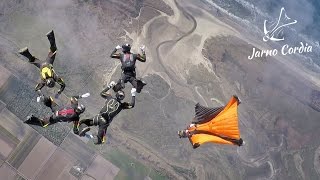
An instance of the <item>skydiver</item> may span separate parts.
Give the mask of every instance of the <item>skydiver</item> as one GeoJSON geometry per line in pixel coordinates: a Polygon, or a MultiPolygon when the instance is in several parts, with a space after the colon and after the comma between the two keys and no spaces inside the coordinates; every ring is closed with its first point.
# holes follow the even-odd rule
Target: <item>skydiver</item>
{"type": "Polygon", "coordinates": [[[52,29],[51,31],[46,34],[50,44],[50,47],[48,55],[45,61],[42,61],[37,58],[30,53],[27,47],[23,48],[19,50],[19,53],[27,58],[31,64],[33,64],[40,69],[41,82],[38,83],[35,88],[35,92],[36,90],[40,96],[41,94],[41,89],[45,86],[52,88],[55,86],[55,82],[56,82],[61,86],[60,89],[57,94],[56,97],[60,95],[65,88],[65,84],[62,78],[58,76],[55,72],[53,68],[53,65],[55,58],[57,50],[54,33],[52,29]]]}
{"type": "Polygon", "coordinates": [[[210,108],[202,106],[198,103],[196,104],[195,109],[195,116],[191,124],[184,130],[178,131],[179,138],[188,138],[194,148],[198,148],[201,144],[210,142],[222,144],[229,144],[241,146],[245,143],[241,137],[240,139],[240,134],[239,130],[238,123],[237,107],[241,102],[239,98],[234,95],[226,106],[222,107],[210,108]]]}
{"type": "Polygon", "coordinates": [[[122,102],[125,96],[124,92],[121,90],[117,91],[115,97],[112,97],[107,91],[114,87],[116,84],[113,80],[100,94],[105,100],[106,98],[105,104],[101,110],[100,110],[99,114],[90,119],[84,119],[79,121],[79,123],[80,131],[79,136],[85,136],[86,132],[90,131],[90,126],[98,126],[98,131],[97,135],[94,135],[93,138],[94,144],[101,144],[105,142],[105,138],[107,129],[110,124],[115,116],[121,111],[124,109],[130,109],[134,107],[135,103],[136,89],[132,87],[131,92],[132,98],[130,103],[126,102],[122,102]]]}
{"type": "Polygon", "coordinates": [[[26,121],[25,122],[25,123],[44,127],[44,128],[50,125],[54,124],[58,122],[73,122],[73,130],[74,134],[78,134],[79,132],[79,124],[80,114],[82,114],[85,110],[85,106],[82,104],[78,104],[78,99],[84,98],[90,96],[90,95],[91,94],[87,93],[85,94],[71,97],[70,99],[70,103],[64,106],[60,106],[56,103],[53,101],[52,97],[48,96],[44,96],[42,95],[36,99],[38,102],[42,101],[44,105],[50,108],[53,114],[51,116],[43,118],[39,118],[32,115],[28,116],[26,121]]]}
{"type": "Polygon", "coordinates": [[[121,48],[119,44],[115,49],[114,49],[110,56],[112,58],[120,59],[122,72],[121,77],[115,86],[114,89],[116,91],[123,89],[125,87],[125,83],[130,82],[132,85],[137,91],[137,93],[141,93],[142,88],[147,84],[141,80],[136,78],[136,73],[135,68],[136,68],[135,64],[137,59],[141,62],[146,62],[145,46],[140,47],[142,54],[134,54],[130,52],[131,48],[131,44],[124,44],[121,48]],[[116,51],[122,48],[122,53],[116,53],[116,51]]]}

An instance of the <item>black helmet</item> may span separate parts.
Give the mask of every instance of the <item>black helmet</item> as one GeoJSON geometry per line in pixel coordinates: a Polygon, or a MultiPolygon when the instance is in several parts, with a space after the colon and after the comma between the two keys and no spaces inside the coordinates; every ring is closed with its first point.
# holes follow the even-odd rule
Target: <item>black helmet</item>
{"type": "Polygon", "coordinates": [[[76,108],[76,112],[79,113],[83,113],[85,110],[85,106],[81,104],[76,108]]]}
{"type": "Polygon", "coordinates": [[[125,95],[123,91],[122,92],[121,90],[117,92],[116,95],[117,100],[121,100],[120,101],[124,99],[125,95]]]}
{"type": "Polygon", "coordinates": [[[125,44],[123,45],[122,46],[122,50],[124,53],[129,52],[130,52],[131,48],[131,45],[129,44],[125,44]]]}
{"type": "Polygon", "coordinates": [[[51,88],[53,88],[55,86],[55,82],[53,78],[50,78],[46,79],[46,85],[51,88]]]}

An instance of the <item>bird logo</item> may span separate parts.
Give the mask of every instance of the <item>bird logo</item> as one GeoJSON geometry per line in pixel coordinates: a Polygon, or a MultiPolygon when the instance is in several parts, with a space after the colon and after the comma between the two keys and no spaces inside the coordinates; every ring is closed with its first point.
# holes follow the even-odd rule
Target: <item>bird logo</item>
{"type": "Polygon", "coordinates": [[[264,21],[264,32],[265,36],[263,37],[263,41],[266,42],[270,40],[273,41],[280,41],[284,40],[283,33],[283,31],[284,27],[298,23],[297,22],[297,20],[290,20],[292,19],[288,17],[285,11],[284,7],[282,7],[280,13],[279,17],[277,21],[278,22],[272,23],[269,27],[269,31],[267,28],[267,20],[264,21]]]}

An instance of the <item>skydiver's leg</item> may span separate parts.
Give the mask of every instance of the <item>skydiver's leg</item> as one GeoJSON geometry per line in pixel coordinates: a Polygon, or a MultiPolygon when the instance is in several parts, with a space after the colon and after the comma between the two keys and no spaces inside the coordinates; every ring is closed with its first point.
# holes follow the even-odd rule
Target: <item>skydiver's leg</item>
{"type": "Polygon", "coordinates": [[[124,89],[125,87],[125,83],[127,78],[125,74],[123,73],[122,72],[121,77],[113,88],[114,91],[117,92],[120,90],[124,89]]]}
{"type": "Polygon", "coordinates": [[[50,31],[46,34],[48,39],[50,43],[50,51],[54,53],[57,49],[55,41],[55,36],[53,30],[50,31]]]}
{"type": "Polygon", "coordinates": [[[94,144],[100,144],[105,142],[106,136],[106,132],[109,125],[109,123],[108,122],[104,120],[105,121],[100,121],[99,124],[98,134],[96,139],[94,139],[94,144]]]}
{"type": "Polygon", "coordinates": [[[57,122],[58,122],[53,115],[49,117],[43,118],[43,119],[36,117],[32,115],[31,115],[29,116],[28,116],[26,121],[23,123],[34,125],[43,127],[47,127],[48,125],[53,124],[57,122]]]}
{"type": "Polygon", "coordinates": [[[134,88],[136,88],[138,94],[139,93],[140,93],[143,88],[146,84],[145,82],[140,79],[137,79],[136,76],[136,72],[134,71],[130,71],[132,72],[128,72],[127,75],[128,77],[127,78],[130,83],[131,83],[134,88]]]}
{"type": "Polygon", "coordinates": [[[134,77],[130,77],[130,80],[129,81],[134,88],[138,89],[138,83],[136,78],[134,77]]]}
{"type": "Polygon", "coordinates": [[[54,33],[53,30],[47,33],[47,37],[50,43],[50,51],[46,60],[48,63],[53,64],[53,61],[54,63],[57,48],[56,46],[54,33]]]}
{"type": "Polygon", "coordinates": [[[90,130],[89,126],[99,126],[98,133],[94,138],[94,144],[100,144],[104,142],[106,132],[108,125],[109,127],[109,122],[106,120],[99,114],[100,115],[97,115],[93,118],[92,119],[88,119],[80,120],[79,131],[79,136],[84,136],[86,132],[87,132],[90,130]]]}
{"type": "Polygon", "coordinates": [[[96,118],[96,116],[94,117],[89,119],[83,119],[79,121],[80,125],[85,124],[83,125],[90,126],[94,126],[94,122],[93,124],[94,118],[96,118]]]}
{"type": "Polygon", "coordinates": [[[46,62],[50,64],[53,64],[54,60],[55,60],[56,52],[57,51],[53,52],[50,51],[48,54],[47,59],[46,57],[46,62]]]}
{"type": "Polygon", "coordinates": [[[136,79],[136,77],[130,77],[129,83],[130,82],[135,89],[136,87],[137,93],[140,93],[143,88],[146,84],[145,82],[139,79],[136,79]]]}
{"type": "Polygon", "coordinates": [[[114,91],[117,92],[120,90],[124,88],[124,84],[122,79],[119,79],[115,86],[113,88],[114,91]]]}
{"type": "Polygon", "coordinates": [[[98,125],[98,133],[94,138],[94,144],[100,144],[104,142],[105,141],[105,137],[107,128],[109,125],[109,120],[108,120],[104,118],[103,118],[100,114],[96,116],[91,120],[93,120],[92,123],[94,125],[98,125]]]}
{"type": "Polygon", "coordinates": [[[43,102],[45,106],[49,107],[52,111],[53,112],[55,112],[59,110],[59,108],[58,104],[54,102],[52,97],[48,96],[44,96],[46,97],[43,97],[43,102]]]}
{"type": "Polygon", "coordinates": [[[41,66],[41,61],[34,56],[30,53],[27,47],[23,48],[19,50],[19,54],[20,54],[26,57],[26,59],[27,57],[30,63],[35,65],[36,67],[40,68],[41,66]]]}
{"type": "Polygon", "coordinates": [[[88,119],[83,119],[79,121],[79,136],[83,136],[87,133],[86,132],[90,131],[90,126],[91,126],[95,125],[93,123],[93,119],[97,117],[95,116],[94,118],[88,119]]]}

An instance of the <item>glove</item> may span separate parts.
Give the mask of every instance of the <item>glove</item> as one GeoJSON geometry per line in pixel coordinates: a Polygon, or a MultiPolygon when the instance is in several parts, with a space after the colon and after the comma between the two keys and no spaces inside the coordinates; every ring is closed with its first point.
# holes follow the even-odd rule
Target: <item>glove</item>
{"type": "Polygon", "coordinates": [[[117,50],[121,49],[121,47],[122,46],[118,45],[116,47],[117,50]]]}
{"type": "Polygon", "coordinates": [[[112,80],[108,86],[108,88],[111,88],[115,86],[117,84],[113,81],[112,80]]]}
{"type": "Polygon", "coordinates": [[[136,96],[136,88],[132,88],[131,90],[131,94],[132,96],[136,96]]]}
{"type": "Polygon", "coordinates": [[[82,95],[81,94],[81,98],[85,98],[90,96],[90,93],[86,93],[82,95]]]}
{"type": "Polygon", "coordinates": [[[140,48],[141,51],[144,52],[145,52],[144,48],[145,50],[145,45],[142,45],[140,48]]]}
{"type": "Polygon", "coordinates": [[[37,97],[37,101],[38,103],[44,98],[42,94],[41,96],[39,96],[37,97]]]}

